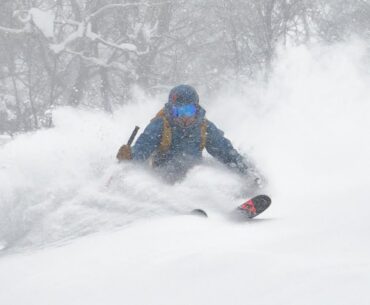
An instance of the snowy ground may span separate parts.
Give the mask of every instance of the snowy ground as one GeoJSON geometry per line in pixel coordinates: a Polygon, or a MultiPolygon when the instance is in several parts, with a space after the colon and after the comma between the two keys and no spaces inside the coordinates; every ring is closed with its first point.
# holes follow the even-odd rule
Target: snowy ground
{"type": "Polygon", "coordinates": [[[113,161],[117,147],[129,136],[131,126],[144,126],[160,106],[160,101],[149,101],[143,96],[138,97],[140,103],[126,107],[112,117],[83,110],[59,109],[54,115],[56,128],[16,137],[0,149],[0,241],[3,249],[0,258],[0,304],[90,304],[357,304],[370,304],[370,297],[367,291],[370,281],[369,198],[370,143],[368,139],[370,105],[369,70],[364,62],[364,49],[359,42],[331,47],[295,48],[283,54],[268,85],[245,86],[244,94],[237,94],[231,89],[209,101],[203,101],[208,111],[208,117],[221,127],[237,147],[255,159],[270,181],[269,192],[274,200],[271,208],[253,222],[234,223],[224,215],[241,200],[238,196],[242,181],[221,167],[209,162],[192,170],[184,182],[172,186],[164,185],[144,168],[136,168],[130,165],[118,166],[113,161]],[[209,219],[179,215],[196,206],[209,210],[209,219]]]}
{"type": "Polygon", "coordinates": [[[1,135],[0,133],[0,146],[5,144],[11,140],[11,137],[7,135],[1,135]]]}

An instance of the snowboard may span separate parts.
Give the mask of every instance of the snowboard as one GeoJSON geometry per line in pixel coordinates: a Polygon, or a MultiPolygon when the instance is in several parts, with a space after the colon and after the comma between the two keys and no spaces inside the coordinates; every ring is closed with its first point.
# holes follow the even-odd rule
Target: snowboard
{"type": "MultiPolygon", "coordinates": [[[[232,216],[236,216],[239,218],[251,219],[255,217],[263,212],[270,206],[272,201],[270,197],[266,195],[258,195],[248,200],[244,203],[240,205],[235,209],[233,210],[231,214],[232,216]]],[[[207,213],[204,210],[200,209],[195,209],[190,213],[193,215],[204,217],[208,217],[207,213]]]]}

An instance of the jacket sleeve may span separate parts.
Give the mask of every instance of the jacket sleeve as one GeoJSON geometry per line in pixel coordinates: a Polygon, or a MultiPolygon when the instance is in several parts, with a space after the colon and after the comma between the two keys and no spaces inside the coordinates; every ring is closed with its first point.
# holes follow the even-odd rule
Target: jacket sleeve
{"type": "Polygon", "coordinates": [[[147,160],[160,144],[162,135],[163,125],[163,120],[160,118],[154,120],[145,128],[144,132],[140,135],[135,144],[132,148],[132,159],[134,160],[143,161],[147,160]]]}
{"type": "Polygon", "coordinates": [[[243,158],[233,147],[231,143],[228,139],[224,137],[224,133],[213,124],[212,122],[208,121],[207,128],[206,151],[211,155],[229,167],[237,171],[241,174],[247,174],[247,166],[243,158]]]}

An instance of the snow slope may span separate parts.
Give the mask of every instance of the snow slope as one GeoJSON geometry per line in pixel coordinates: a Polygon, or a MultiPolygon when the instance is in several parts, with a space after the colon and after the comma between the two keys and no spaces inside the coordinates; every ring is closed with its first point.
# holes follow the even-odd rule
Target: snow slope
{"type": "Polygon", "coordinates": [[[129,134],[128,126],[144,126],[160,106],[160,100],[151,100],[139,94],[139,103],[127,106],[112,117],[84,110],[60,109],[54,113],[56,128],[16,137],[0,149],[0,240],[3,247],[0,258],[0,304],[285,304],[369,304],[370,300],[367,290],[370,282],[369,199],[370,142],[368,138],[370,106],[369,72],[365,49],[360,41],[329,47],[295,48],[282,52],[276,65],[274,74],[267,85],[244,85],[241,92],[233,87],[203,102],[208,110],[208,117],[221,127],[237,147],[256,161],[270,180],[269,192],[274,199],[271,208],[253,222],[234,223],[225,216],[227,211],[240,201],[241,180],[210,160],[192,170],[184,182],[171,186],[165,185],[144,168],[135,168],[131,165],[117,166],[113,161],[116,150],[129,134]],[[211,218],[205,219],[180,214],[195,207],[208,209],[211,218]]]}

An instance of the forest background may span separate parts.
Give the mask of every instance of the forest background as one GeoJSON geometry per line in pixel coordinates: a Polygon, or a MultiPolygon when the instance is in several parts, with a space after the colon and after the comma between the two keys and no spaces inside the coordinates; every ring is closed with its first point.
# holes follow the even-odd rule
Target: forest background
{"type": "Polygon", "coordinates": [[[168,93],[169,88],[179,83],[190,83],[198,88],[203,97],[222,89],[224,85],[268,80],[273,67],[272,63],[278,51],[293,45],[308,45],[317,43],[328,45],[349,39],[354,36],[358,37],[370,46],[370,2],[366,0],[180,0],[120,0],[0,0],[0,133],[9,135],[53,126],[52,110],[57,106],[87,107],[112,113],[122,105],[133,101],[133,88],[139,88],[150,94],[168,93]]]}

